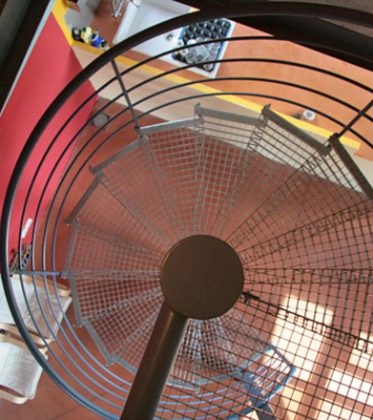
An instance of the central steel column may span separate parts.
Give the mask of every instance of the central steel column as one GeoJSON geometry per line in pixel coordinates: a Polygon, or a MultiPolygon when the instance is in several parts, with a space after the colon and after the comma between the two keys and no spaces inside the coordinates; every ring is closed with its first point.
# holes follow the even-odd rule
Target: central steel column
{"type": "Polygon", "coordinates": [[[178,314],[165,301],[162,306],[153,331],[141,362],[125,406],[121,416],[121,420],[152,420],[156,410],[166,381],[179,347],[184,335],[188,319],[182,315],[178,314]]]}

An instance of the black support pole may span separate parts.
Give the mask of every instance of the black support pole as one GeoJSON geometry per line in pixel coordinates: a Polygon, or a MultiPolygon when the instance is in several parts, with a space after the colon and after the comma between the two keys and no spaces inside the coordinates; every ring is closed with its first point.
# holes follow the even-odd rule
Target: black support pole
{"type": "Polygon", "coordinates": [[[121,420],[149,420],[153,419],[157,407],[170,370],[182,339],[184,336],[188,318],[178,314],[165,301],[162,306],[153,331],[146,349],[123,411],[121,416],[121,420]]]}

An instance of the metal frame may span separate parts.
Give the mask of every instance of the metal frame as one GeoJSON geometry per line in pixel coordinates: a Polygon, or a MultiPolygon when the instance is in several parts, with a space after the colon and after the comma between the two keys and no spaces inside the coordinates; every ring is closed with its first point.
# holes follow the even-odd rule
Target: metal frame
{"type": "MultiPolygon", "coordinates": [[[[289,362],[285,356],[280,353],[276,347],[270,344],[265,347],[263,353],[259,353],[241,367],[241,372],[242,376],[250,375],[254,377],[254,373],[247,374],[247,369],[251,363],[255,362],[268,353],[272,352],[276,354],[286,366],[287,372],[279,372],[284,374],[284,376],[280,382],[276,382],[276,386],[270,392],[265,395],[264,396],[261,389],[258,396],[262,401],[255,401],[255,398],[249,398],[254,400],[253,403],[253,407],[247,409],[240,413],[241,416],[248,414],[253,411],[266,405],[270,399],[280,392],[281,389],[289,382],[296,372],[296,368],[289,362]]],[[[251,384],[245,384],[241,386],[247,391],[251,391],[251,387],[257,387],[253,384],[254,379],[251,384]]],[[[259,377],[263,376],[262,373],[259,373],[259,377]]],[[[261,367],[260,369],[266,369],[261,367]]],[[[272,374],[275,376],[275,373],[272,374]]]]}
{"type": "MultiPolygon", "coordinates": [[[[22,176],[24,167],[32,155],[39,138],[64,103],[88,78],[105,65],[114,60],[116,56],[131,48],[137,44],[169,30],[193,22],[219,17],[223,14],[227,17],[253,17],[257,16],[268,17],[272,16],[289,17],[319,17],[345,20],[367,26],[371,25],[371,16],[367,14],[340,8],[302,4],[298,4],[295,11],[290,3],[278,3],[269,5],[242,5],[225,9],[210,10],[178,18],[150,29],[116,46],[100,57],[66,87],[54,102],[37,125],[19,159],[9,186],[2,217],[1,234],[3,246],[1,258],[1,266],[4,279],[4,287],[15,319],[23,337],[33,354],[49,375],[67,392],[80,403],[107,418],[114,418],[113,414],[93,402],[76,389],[76,383],[84,389],[87,388],[65,369],[66,378],[61,374],[57,374],[43,358],[27,332],[14,300],[9,280],[8,261],[8,239],[14,202],[22,176]]],[[[99,364],[95,358],[88,351],[68,324],[61,332],[71,347],[71,351],[90,372],[84,372],[85,377],[94,383],[96,374],[117,391],[119,400],[126,391],[122,388],[130,385],[99,364]],[[68,334],[77,342],[72,342],[68,334]]],[[[51,221],[52,208],[69,171],[89,145],[95,138],[96,132],[68,165],[54,196],[50,207],[47,211],[43,237],[41,244],[44,258],[42,266],[45,270],[47,266],[45,259],[48,232],[52,232],[52,272],[56,272],[55,254],[58,223],[51,221]]],[[[36,169],[25,198],[21,216],[21,226],[25,217],[25,213],[38,172],[60,134],[74,117],[73,113],[64,123],[46,151],[36,169]]],[[[327,112],[315,109],[314,111],[337,123],[338,126],[355,134],[369,146],[370,142],[350,125],[337,120],[327,112]]],[[[75,111],[77,112],[107,85],[153,59],[149,58],[138,65],[118,74],[102,86],[89,98],[79,105],[75,111]]],[[[57,221],[61,219],[62,209],[73,184],[89,160],[89,156],[84,161],[66,189],[61,203],[56,215],[57,221]]],[[[147,115],[163,107],[172,105],[187,99],[196,99],[215,94],[199,94],[187,98],[183,98],[154,107],[137,116],[138,122],[147,115]]],[[[58,161],[51,170],[51,175],[46,181],[46,185],[50,182],[51,176],[66,152],[72,146],[79,135],[95,116],[91,116],[90,121],[75,134],[58,161]]],[[[37,218],[32,233],[34,240],[40,224],[41,203],[46,191],[45,187],[42,192],[36,211],[37,218]]],[[[152,80],[179,70],[172,70],[145,80],[127,90],[129,94],[152,80]]],[[[225,95],[234,94],[250,97],[263,97],[267,99],[283,99],[256,93],[226,92],[225,95]]],[[[357,57],[360,53],[338,45],[336,49],[351,57],[357,57]]],[[[168,88],[132,104],[132,108],[137,106],[149,98],[167,93],[168,88]]],[[[58,338],[55,343],[72,362],[73,358],[58,338]]],[[[108,137],[91,152],[90,157],[94,156],[112,137],[108,137]]],[[[100,398],[116,409],[120,409],[120,405],[104,399],[95,391],[90,394],[100,398]]],[[[357,86],[360,84],[338,75],[332,75],[357,86]]],[[[365,112],[357,111],[359,116],[373,121],[365,112]]],[[[291,63],[290,64],[311,70],[313,66],[291,63]]],[[[347,106],[340,98],[331,98],[337,103],[347,106]]],[[[304,107],[303,103],[287,100],[287,102],[304,107]]],[[[35,265],[35,253],[34,251],[31,262],[33,271],[35,265]]],[[[117,132],[129,126],[130,122],[121,125],[117,132]]],[[[119,116],[117,115],[106,123],[103,129],[119,116]]],[[[361,54],[361,58],[371,63],[371,59],[361,54]]],[[[51,348],[51,356],[61,363],[51,348]]],[[[123,112],[132,112],[130,104],[123,112]]],[[[19,249],[23,245],[19,231],[19,249]]],[[[362,89],[372,91],[369,87],[359,85],[362,89]]],[[[309,42],[308,46],[317,45],[317,42],[309,42]]],[[[108,106],[110,102],[97,112],[96,115],[108,106]]],[[[187,82],[185,86],[202,81],[187,82]]],[[[122,91],[111,103],[124,94],[122,91]]],[[[270,40],[281,40],[278,36],[270,40]]],[[[330,45],[326,47],[328,51],[332,51],[330,45]]],[[[255,37],[246,37],[247,41],[255,37]]],[[[291,39],[297,41],[296,36],[291,39]]],[[[306,86],[299,86],[307,90],[306,86]]],[[[107,389],[102,384],[102,389],[107,389]]]]}
{"type": "MultiPolygon", "coordinates": [[[[258,119],[258,118],[242,115],[227,112],[203,107],[199,104],[197,104],[194,109],[197,116],[199,116],[202,120],[204,116],[208,116],[213,118],[220,119],[237,122],[243,124],[251,125],[256,126],[263,126],[265,125],[264,121],[258,119]]],[[[262,113],[266,108],[264,106],[262,113]]]]}
{"type": "Polygon", "coordinates": [[[341,143],[339,135],[334,134],[329,140],[329,142],[334,150],[336,151],[340,158],[343,162],[349,169],[362,189],[367,195],[369,197],[373,200],[373,187],[369,183],[346,150],[341,143]]]}
{"type": "Polygon", "coordinates": [[[292,124],[287,121],[274,112],[267,106],[265,106],[262,111],[262,114],[268,119],[276,123],[277,125],[295,136],[299,139],[303,141],[309,146],[310,146],[316,150],[321,154],[325,154],[329,152],[328,148],[327,148],[317,141],[311,136],[304,131],[296,127],[292,124]]]}

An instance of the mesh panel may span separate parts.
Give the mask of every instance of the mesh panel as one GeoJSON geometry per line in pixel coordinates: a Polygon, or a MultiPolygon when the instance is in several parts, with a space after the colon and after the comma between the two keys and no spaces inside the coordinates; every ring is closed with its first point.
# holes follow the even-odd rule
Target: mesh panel
{"type": "Polygon", "coordinates": [[[366,195],[361,190],[351,173],[344,168],[340,167],[341,163],[335,152],[331,151],[328,155],[322,156],[318,155],[311,155],[298,170],[294,171],[276,190],[273,194],[266,199],[257,210],[248,217],[228,238],[231,244],[240,250],[245,250],[247,255],[255,245],[268,241],[270,250],[272,244],[287,247],[289,242],[288,237],[300,231],[300,241],[305,236],[318,234],[332,226],[344,217],[336,213],[342,211],[349,212],[348,209],[367,199],[366,195]],[[333,182],[324,180],[316,174],[321,173],[327,178],[332,177],[340,179],[352,188],[347,188],[333,182]],[[313,164],[317,165],[317,169],[313,170],[313,164]]]}
{"type": "Polygon", "coordinates": [[[157,186],[159,192],[162,197],[167,208],[167,215],[174,230],[174,234],[173,239],[180,239],[193,233],[199,233],[199,227],[196,221],[196,215],[198,211],[197,199],[199,182],[198,178],[201,161],[201,141],[193,129],[193,127],[183,127],[183,128],[151,132],[147,134],[143,141],[143,148],[157,186]]]}
{"type": "Polygon", "coordinates": [[[175,229],[170,220],[166,203],[163,195],[161,195],[153,175],[152,170],[142,147],[139,142],[128,153],[105,168],[102,173],[102,180],[103,184],[111,194],[113,198],[119,202],[126,210],[151,236],[156,238],[164,250],[169,249],[173,242],[175,235],[175,229]]]}
{"type": "Polygon", "coordinates": [[[103,232],[97,228],[77,223],[74,227],[74,240],[71,251],[72,258],[67,267],[72,287],[77,321],[81,324],[88,326],[88,329],[108,360],[125,357],[131,367],[137,367],[139,360],[138,354],[145,349],[150,329],[153,325],[160,305],[163,300],[159,284],[159,271],[160,259],[159,254],[141,246],[127,241],[115,235],[103,232]],[[139,343],[132,345],[134,338],[134,332],[139,343]]]}
{"type": "Polygon", "coordinates": [[[219,237],[226,228],[226,224],[234,206],[237,195],[250,168],[250,163],[253,164],[252,156],[248,151],[253,149],[257,136],[259,120],[251,119],[225,119],[231,116],[226,114],[223,119],[219,113],[207,112],[197,106],[197,127],[201,144],[202,161],[199,166],[198,177],[199,183],[198,192],[198,211],[196,215],[202,233],[208,233],[219,237]]]}
{"type": "Polygon", "coordinates": [[[117,200],[106,187],[101,176],[98,176],[87,191],[88,196],[82,198],[82,202],[78,203],[77,214],[72,214],[80,223],[90,226],[96,227],[105,233],[114,235],[140,245],[154,251],[162,252],[164,241],[158,238],[154,231],[148,229],[133,216],[130,211],[117,200]]]}
{"type": "Polygon", "coordinates": [[[202,385],[211,380],[223,379],[229,377],[236,371],[237,367],[254,354],[261,351],[265,345],[257,330],[250,328],[249,324],[245,324],[244,320],[239,321],[227,315],[221,318],[208,321],[202,321],[194,320],[190,322],[170,379],[173,383],[186,382],[191,383],[196,386],[202,385]]]}

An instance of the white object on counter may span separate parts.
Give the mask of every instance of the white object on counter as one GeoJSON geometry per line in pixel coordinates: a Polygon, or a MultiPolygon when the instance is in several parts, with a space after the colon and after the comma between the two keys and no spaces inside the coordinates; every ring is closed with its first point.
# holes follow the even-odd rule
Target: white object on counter
{"type": "MultiPolygon", "coordinates": [[[[113,39],[113,43],[116,44],[145,29],[178,16],[191,12],[190,7],[172,0],[134,0],[129,2],[125,11],[123,18],[113,39]]],[[[178,45],[178,41],[182,28],[177,29],[153,38],[136,46],[134,50],[148,56],[154,56],[176,48],[178,45]]],[[[214,71],[210,72],[197,67],[192,67],[187,70],[201,74],[206,77],[212,78],[215,77],[219,67],[219,63],[216,63],[214,71]]],[[[185,65],[179,61],[174,60],[169,53],[160,59],[179,67],[185,65]]],[[[223,56],[227,43],[224,43],[221,56],[223,56]]],[[[233,21],[230,32],[232,32],[234,23],[233,21]]]]}

